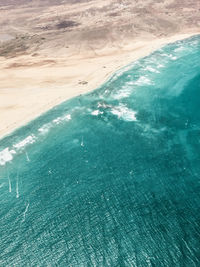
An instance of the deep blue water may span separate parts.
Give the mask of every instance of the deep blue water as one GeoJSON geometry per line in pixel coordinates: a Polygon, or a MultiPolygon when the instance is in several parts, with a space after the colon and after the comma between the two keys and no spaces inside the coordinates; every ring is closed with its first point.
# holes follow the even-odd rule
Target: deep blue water
{"type": "Polygon", "coordinates": [[[200,266],[200,35],[167,46],[117,72],[111,79],[92,93],[75,98],[56,107],[34,121],[0,141],[0,266],[148,266],[160,267],[165,266],[200,266]]]}

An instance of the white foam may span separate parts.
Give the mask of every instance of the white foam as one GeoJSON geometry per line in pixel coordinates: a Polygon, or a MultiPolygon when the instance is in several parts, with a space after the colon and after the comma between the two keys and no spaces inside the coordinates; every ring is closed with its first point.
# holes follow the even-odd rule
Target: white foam
{"type": "Polygon", "coordinates": [[[176,56],[172,56],[171,54],[170,58],[173,60],[176,60],[178,58],[176,56]]]}
{"type": "Polygon", "coordinates": [[[137,121],[137,120],[136,116],[137,112],[132,110],[128,108],[124,105],[120,104],[119,106],[115,107],[112,108],[111,111],[112,114],[115,115],[120,119],[122,119],[126,121],[137,121]]]}
{"type": "Polygon", "coordinates": [[[29,206],[29,202],[26,206],[25,210],[23,214],[23,218],[22,222],[24,222],[26,218],[26,215],[28,211],[29,206]]]}
{"type": "Polygon", "coordinates": [[[6,148],[0,152],[0,165],[2,165],[2,166],[6,164],[6,162],[12,161],[13,157],[13,154],[16,154],[16,151],[14,150],[9,150],[8,146],[7,148],[6,148]]]}
{"type": "Polygon", "coordinates": [[[102,103],[98,102],[97,108],[98,107],[99,108],[100,107],[104,108],[108,108],[112,106],[104,103],[102,103]]]}
{"type": "Polygon", "coordinates": [[[99,114],[103,114],[103,112],[99,110],[95,110],[90,113],[94,116],[98,116],[99,114]]]}
{"type": "Polygon", "coordinates": [[[132,85],[130,86],[134,85],[134,81],[130,81],[126,83],[128,84],[126,85],[132,85]]]}
{"type": "Polygon", "coordinates": [[[26,158],[29,163],[30,161],[27,151],[26,153],[26,158]]]}
{"type": "Polygon", "coordinates": [[[68,114],[66,115],[65,115],[61,117],[59,117],[53,120],[53,123],[58,124],[59,124],[64,121],[68,121],[71,120],[71,116],[72,115],[68,114]]]}
{"type": "Polygon", "coordinates": [[[148,66],[143,70],[145,70],[155,73],[160,73],[158,70],[150,66],[148,66]]]}
{"type": "Polygon", "coordinates": [[[84,143],[83,138],[82,136],[81,146],[84,147],[84,143]]]}
{"type": "MultiPolygon", "coordinates": [[[[113,98],[115,99],[119,99],[129,97],[131,93],[132,89],[132,87],[125,85],[127,86],[124,86],[114,94],[113,98]]],[[[134,84],[133,82],[129,82],[129,85],[133,85],[134,84]]]]}
{"type": "Polygon", "coordinates": [[[177,58],[178,57],[171,55],[173,54],[168,54],[164,53],[163,56],[165,56],[173,60],[176,60],[177,58]]]}
{"type": "Polygon", "coordinates": [[[20,149],[24,148],[25,146],[29,144],[33,144],[36,140],[36,138],[34,134],[31,135],[27,137],[23,140],[18,143],[13,145],[15,148],[20,149]]]}
{"type": "Polygon", "coordinates": [[[46,134],[53,125],[50,123],[46,123],[48,124],[45,124],[40,128],[38,130],[40,133],[45,134],[46,134]]]}
{"type": "Polygon", "coordinates": [[[135,83],[135,84],[140,86],[143,85],[148,85],[152,84],[151,80],[148,78],[144,76],[141,76],[135,83]]]}
{"type": "Polygon", "coordinates": [[[114,81],[120,76],[124,73],[128,71],[134,67],[135,66],[139,64],[139,61],[136,61],[128,65],[127,66],[120,69],[116,72],[115,73],[109,80],[108,83],[109,81],[109,83],[114,81]]]}
{"type": "Polygon", "coordinates": [[[164,68],[164,65],[163,64],[159,64],[158,63],[157,68],[164,68]]]}
{"type": "Polygon", "coordinates": [[[173,50],[176,52],[185,52],[187,49],[187,47],[183,46],[179,46],[181,47],[177,47],[177,48],[173,50]]]}
{"type": "Polygon", "coordinates": [[[71,120],[71,116],[72,115],[68,114],[60,117],[58,117],[51,122],[49,123],[44,124],[43,126],[38,129],[38,131],[42,134],[46,134],[53,126],[54,128],[55,123],[57,125],[63,122],[63,121],[67,121],[71,120]]]}
{"type": "Polygon", "coordinates": [[[9,188],[9,192],[11,193],[12,192],[12,188],[11,183],[9,176],[8,175],[9,188]]]}
{"type": "Polygon", "coordinates": [[[16,187],[16,198],[19,198],[19,187],[18,182],[18,178],[17,176],[16,187]]]}

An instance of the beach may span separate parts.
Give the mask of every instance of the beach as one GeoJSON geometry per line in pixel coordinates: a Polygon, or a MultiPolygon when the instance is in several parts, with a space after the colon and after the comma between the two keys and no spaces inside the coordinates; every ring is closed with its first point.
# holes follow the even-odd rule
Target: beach
{"type": "MultiPolygon", "coordinates": [[[[41,58],[37,67],[37,62],[30,58],[29,61],[32,67],[21,67],[8,69],[0,72],[0,86],[1,90],[0,105],[1,112],[0,117],[1,124],[0,129],[0,137],[2,138],[16,129],[34,119],[51,108],[73,97],[92,91],[102,84],[118,70],[123,67],[140,58],[145,56],[167,44],[173,42],[187,38],[198,33],[190,33],[186,34],[176,35],[172,37],[159,39],[153,41],[139,42],[134,45],[125,48],[117,54],[109,53],[109,51],[103,51],[101,56],[80,58],[76,57],[68,60],[66,65],[62,57],[60,64],[53,66],[46,64],[42,65],[41,62],[46,60],[41,58]],[[7,79],[7,77],[12,77],[12,79],[7,79]]],[[[23,59],[26,65],[27,59],[21,58],[16,60],[23,65],[23,59]]],[[[14,64],[11,58],[11,63],[6,60],[6,65],[14,64]]]]}
{"type": "MultiPolygon", "coordinates": [[[[200,199],[199,182],[200,166],[199,162],[200,148],[199,136],[200,130],[200,115],[199,111],[200,101],[200,35],[177,42],[173,42],[119,70],[95,91],[75,97],[55,107],[0,141],[0,198],[1,212],[0,219],[1,231],[0,254],[0,266],[142,266],[157,266],[161,267],[180,266],[199,266],[200,260],[199,248],[200,244],[199,234],[200,224],[200,199]]],[[[84,80],[81,85],[87,85],[84,80]]]]}
{"type": "Polygon", "coordinates": [[[186,2],[182,3],[183,7],[180,11],[176,5],[166,6],[171,4],[169,0],[162,4],[143,4],[139,8],[129,1],[125,4],[121,1],[92,1],[69,4],[65,2],[55,6],[49,0],[42,4],[39,0],[38,6],[32,4],[26,4],[21,1],[18,6],[10,6],[9,2],[0,6],[0,11],[3,16],[0,20],[1,29],[0,46],[0,139],[13,131],[39,116],[51,108],[71,98],[94,90],[107,80],[114,72],[136,60],[146,56],[166,44],[187,38],[199,33],[198,18],[195,14],[198,3],[191,5],[189,10],[186,2]],[[140,16],[147,14],[148,21],[140,21],[140,16]],[[6,26],[4,21],[8,15],[10,19],[6,26]],[[136,12],[129,13],[132,7],[136,12]],[[191,21],[191,12],[195,12],[191,21]],[[123,21],[121,15],[122,10],[124,14],[123,21]],[[153,7],[147,11],[149,5],[153,7]],[[177,22],[173,21],[176,15],[177,22]],[[27,20],[26,26],[22,23],[27,20]],[[158,12],[162,6],[162,12],[158,12]],[[131,22],[132,16],[135,22],[131,22]],[[157,20],[152,19],[156,16],[157,20]]]}
{"type": "Polygon", "coordinates": [[[200,166],[200,16],[200,1],[194,0],[145,0],[0,0],[0,204],[1,208],[0,217],[1,238],[0,243],[0,266],[70,266],[74,267],[103,266],[157,266],[161,267],[182,266],[200,266],[200,192],[199,188],[200,166]]]}

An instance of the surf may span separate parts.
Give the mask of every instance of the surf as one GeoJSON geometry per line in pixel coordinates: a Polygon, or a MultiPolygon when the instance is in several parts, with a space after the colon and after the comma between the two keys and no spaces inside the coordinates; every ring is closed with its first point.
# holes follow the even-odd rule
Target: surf
{"type": "Polygon", "coordinates": [[[0,247],[0,262],[2,266],[18,264],[22,266],[30,262],[33,266],[50,264],[69,266],[81,266],[88,265],[111,266],[175,266],[179,264],[190,266],[199,264],[199,212],[200,204],[199,181],[200,170],[199,159],[200,147],[199,143],[200,123],[199,109],[200,83],[200,36],[195,37],[168,45],[118,71],[104,84],[92,92],[72,99],[59,105],[0,141],[0,176],[1,182],[0,193],[2,236],[0,247]]]}

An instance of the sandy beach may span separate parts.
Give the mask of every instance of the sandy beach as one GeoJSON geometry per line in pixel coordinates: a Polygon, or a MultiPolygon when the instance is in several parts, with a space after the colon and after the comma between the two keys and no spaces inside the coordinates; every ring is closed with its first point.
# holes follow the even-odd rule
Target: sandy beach
{"type": "Polygon", "coordinates": [[[187,2],[182,2],[182,9],[168,1],[161,4],[152,5],[151,1],[136,9],[135,3],[122,1],[90,1],[70,4],[63,2],[55,6],[49,1],[45,1],[46,6],[39,1],[38,5],[26,4],[22,1],[17,1],[18,5],[9,4],[9,1],[0,5],[0,27],[0,135],[0,139],[17,128],[29,122],[54,106],[68,99],[95,89],[107,80],[115,71],[140,58],[145,56],[166,44],[190,37],[199,33],[199,18],[196,11],[200,4],[193,1],[194,5],[187,6],[187,2]],[[146,16],[149,20],[140,21],[141,15],[146,16]],[[153,20],[160,9],[159,20],[153,20]],[[6,17],[10,17],[9,21],[5,23],[6,17]],[[179,14],[176,18],[176,23],[173,15],[179,14]],[[131,14],[134,14],[135,20],[132,20],[131,14]],[[125,15],[121,19],[121,11],[125,15]],[[109,13],[109,18],[104,19],[109,13]],[[148,10],[149,4],[152,10],[148,10]],[[23,21],[26,21],[25,27],[23,21]]]}

